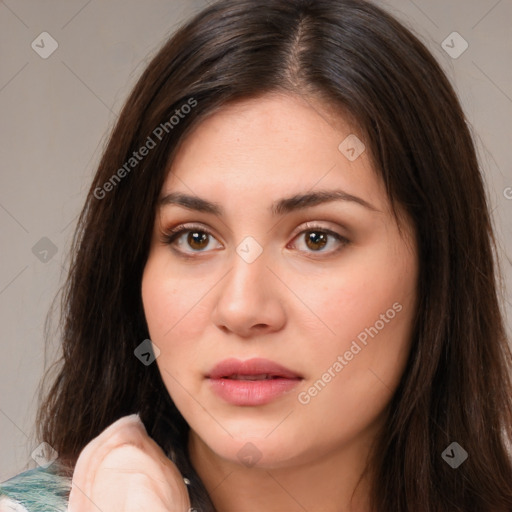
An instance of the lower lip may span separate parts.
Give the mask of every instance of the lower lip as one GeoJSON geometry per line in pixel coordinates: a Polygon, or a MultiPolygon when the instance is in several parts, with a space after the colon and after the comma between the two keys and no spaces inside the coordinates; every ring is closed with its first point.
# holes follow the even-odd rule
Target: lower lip
{"type": "Polygon", "coordinates": [[[256,381],[228,379],[224,378],[209,379],[213,391],[228,403],[239,406],[254,406],[267,404],[273,400],[291,390],[298,385],[301,379],[292,379],[284,378],[260,380],[256,381]]]}

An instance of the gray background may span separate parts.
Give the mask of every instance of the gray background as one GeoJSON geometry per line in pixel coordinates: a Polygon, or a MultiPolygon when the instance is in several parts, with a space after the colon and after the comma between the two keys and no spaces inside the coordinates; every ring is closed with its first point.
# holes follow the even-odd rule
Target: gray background
{"type": "MultiPolygon", "coordinates": [[[[0,321],[3,326],[0,365],[0,482],[37,464],[30,455],[40,442],[33,437],[33,426],[39,385],[45,363],[43,327],[51,302],[63,282],[68,262],[67,253],[75,224],[104,145],[106,135],[114,123],[125,98],[150,57],[183,20],[206,5],[206,0],[152,0],[148,1],[94,0],[7,0],[0,3],[0,251],[0,321]],[[44,60],[30,45],[43,32],[48,32],[58,43],[57,51],[44,60]]],[[[378,3],[393,13],[427,45],[444,68],[458,93],[472,128],[486,180],[500,247],[502,264],[508,293],[504,297],[509,329],[512,323],[511,291],[512,287],[512,146],[510,125],[512,116],[512,0],[435,0],[431,1],[391,0],[378,3]],[[450,57],[441,44],[454,30],[470,45],[458,58],[450,57]]],[[[463,41],[447,39],[453,51],[461,50],[463,41]]],[[[50,364],[58,340],[45,358],[50,364]]]]}

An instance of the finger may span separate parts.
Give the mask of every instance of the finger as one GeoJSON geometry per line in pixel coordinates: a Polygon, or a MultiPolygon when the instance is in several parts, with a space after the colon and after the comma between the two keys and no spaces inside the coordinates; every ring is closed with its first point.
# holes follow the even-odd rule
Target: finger
{"type": "Polygon", "coordinates": [[[107,428],[98,436],[88,443],[79,456],[76,463],[73,475],[71,492],[69,497],[68,512],[96,512],[98,508],[91,499],[95,476],[105,457],[115,448],[125,443],[136,442],[142,433],[145,433],[145,428],[137,414],[133,414],[119,419],[107,428]]]}
{"type": "Polygon", "coordinates": [[[105,457],[103,463],[98,469],[93,484],[92,495],[96,504],[106,511],[118,511],[129,512],[137,510],[166,511],[184,512],[189,510],[188,494],[182,479],[175,481],[174,476],[162,468],[161,464],[144,450],[133,445],[125,444],[114,449],[105,457]]]}
{"type": "Polygon", "coordinates": [[[148,436],[145,428],[138,415],[131,415],[119,419],[88,444],[81,453],[75,466],[68,508],[68,512],[89,512],[105,509],[111,511],[118,506],[120,511],[134,510],[139,502],[144,503],[156,512],[163,506],[165,510],[188,511],[190,507],[188,492],[178,469],[164,453],[155,441],[148,436]],[[112,495],[113,487],[120,491],[112,495]]]}

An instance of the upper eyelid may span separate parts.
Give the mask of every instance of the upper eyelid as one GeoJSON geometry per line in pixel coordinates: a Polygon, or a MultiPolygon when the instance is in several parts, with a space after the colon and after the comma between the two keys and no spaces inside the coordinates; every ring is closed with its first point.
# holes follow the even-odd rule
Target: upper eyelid
{"type": "Polygon", "coordinates": [[[171,229],[163,229],[164,234],[173,234],[175,235],[180,234],[183,232],[191,231],[195,230],[204,232],[216,238],[218,238],[214,234],[212,229],[208,227],[202,226],[198,224],[189,224],[184,223],[176,226],[171,229]]]}
{"type": "MultiPolygon", "coordinates": [[[[184,222],[186,223],[181,223],[176,226],[172,228],[166,229],[164,227],[163,231],[166,235],[170,233],[175,234],[192,230],[203,231],[217,238],[210,227],[205,226],[200,223],[188,223],[184,222]]],[[[294,230],[295,236],[303,232],[308,230],[315,229],[321,230],[335,234],[341,237],[346,238],[343,234],[338,233],[333,229],[323,226],[312,221],[307,222],[302,224],[294,230]]]]}

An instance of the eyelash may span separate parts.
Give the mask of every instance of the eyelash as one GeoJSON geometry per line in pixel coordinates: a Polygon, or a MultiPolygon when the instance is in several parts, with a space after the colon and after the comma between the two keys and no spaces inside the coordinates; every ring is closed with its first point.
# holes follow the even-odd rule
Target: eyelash
{"type": "MultiPolygon", "coordinates": [[[[306,224],[306,228],[296,235],[293,239],[294,240],[298,238],[302,235],[309,232],[315,232],[324,234],[333,238],[340,242],[341,246],[336,249],[329,251],[325,251],[322,249],[318,251],[302,251],[313,255],[327,253],[325,254],[331,255],[338,252],[350,243],[348,239],[337,233],[329,229],[319,226],[306,224]]],[[[180,225],[163,233],[161,241],[167,245],[173,245],[182,234],[195,231],[201,233],[203,233],[215,239],[217,238],[207,229],[202,226],[196,225],[180,225]]],[[[199,251],[185,252],[178,249],[173,249],[185,258],[190,258],[192,254],[198,254],[208,252],[203,250],[199,251]]]]}

